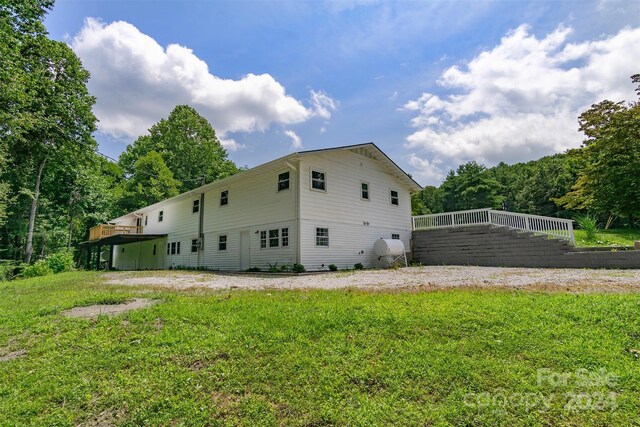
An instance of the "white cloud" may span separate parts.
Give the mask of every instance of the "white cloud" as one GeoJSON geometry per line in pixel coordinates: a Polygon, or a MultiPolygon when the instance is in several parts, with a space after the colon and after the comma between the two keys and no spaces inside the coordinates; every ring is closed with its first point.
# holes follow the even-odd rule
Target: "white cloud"
{"type": "Polygon", "coordinates": [[[326,120],[330,119],[333,111],[337,110],[338,103],[324,92],[322,91],[315,91],[311,90],[311,102],[314,114],[326,120]]]}
{"type": "Polygon", "coordinates": [[[240,149],[245,147],[244,145],[237,142],[234,139],[230,138],[220,137],[219,140],[222,146],[227,150],[233,152],[237,151],[240,149]]]}
{"type": "Polygon", "coordinates": [[[615,101],[636,99],[629,76],[638,72],[637,65],[640,61],[640,28],[620,30],[616,35],[598,40],[575,43],[568,42],[572,29],[561,26],[543,38],[534,37],[526,25],[522,25],[502,38],[500,44],[490,50],[483,52],[464,65],[451,67],[445,70],[438,81],[445,95],[426,93],[404,105],[405,110],[417,112],[410,124],[417,129],[407,137],[406,147],[423,152],[421,156],[433,159],[423,165],[414,159],[412,165],[417,168],[438,166],[438,162],[449,167],[472,159],[492,166],[501,161],[512,162],[529,160],[579,146],[583,138],[578,131],[577,117],[593,103],[607,98],[615,101]]]}
{"type": "Polygon", "coordinates": [[[290,130],[285,130],[284,132],[286,136],[287,136],[292,140],[291,149],[294,150],[302,148],[302,143],[301,139],[294,131],[290,130]]]}
{"type": "MultiPolygon", "coordinates": [[[[334,101],[322,92],[311,92],[312,105],[308,108],[295,98],[287,94],[284,87],[269,74],[248,74],[237,80],[225,79],[212,74],[207,64],[187,48],[176,44],[171,44],[165,48],[130,24],[122,21],[106,24],[89,17],[80,32],[74,37],[71,45],[92,75],[88,88],[97,98],[95,112],[100,121],[99,130],[112,136],[134,138],[145,133],[149,127],[167,115],[177,104],[190,104],[212,123],[218,134],[222,136],[229,132],[249,132],[266,130],[272,124],[287,125],[306,121],[315,115],[327,118],[335,105],[334,101]]],[[[227,140],[227,147],[231,150],[241,147],[232,140],[227,140]]]]}

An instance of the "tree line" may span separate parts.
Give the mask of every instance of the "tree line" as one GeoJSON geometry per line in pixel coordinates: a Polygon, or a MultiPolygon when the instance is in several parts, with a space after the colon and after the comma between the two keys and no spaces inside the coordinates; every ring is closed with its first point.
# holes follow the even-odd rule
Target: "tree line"
{"type": "MultiPolygon", "coordinates": [[[[585,138],[580,148],[528,162],[510,165],[502,163],[490,168],[472,161],[450,171],[440,186],[428,186],[412,196],[412,210],[415,215],[436,213],[488,207],[516,212],[565,218],[571,218],[578,214],[588,214],[598,218],[605,227],[616,226],[636,226],[640,211],[640,101],[626,102],[614,102],[606,100],[593,105],[578,117],[579,130],[584,133],[585,138]]],[[[632,83],[638,84],[636,92],[640,98],[640,74],[631,76],[632,83]]]]}
{"type": "Polygon", "coordinates": [[[62,251],[68,251],[87,238],[89,228],[131,211],[238,172],[239,168],[230,160],[210,124],[191,107],[180,105],[126,148],[118,159],[110,159],[100,153],[93,134],[97,127],[97,120],[92,110],[95,99],[86,88],[90,76],[68,44],[49,39],[42,21],[54,5],[54,0],[32,0],[24,2],[0,0],[0,259],[29,262],[62,251]]]}

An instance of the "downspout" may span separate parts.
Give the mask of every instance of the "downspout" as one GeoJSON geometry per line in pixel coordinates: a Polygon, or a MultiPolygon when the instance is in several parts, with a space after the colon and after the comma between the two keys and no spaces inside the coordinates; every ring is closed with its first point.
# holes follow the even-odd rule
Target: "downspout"
{"type": "Polygon", "coordinates": [[[204,244],[203,228],[204,224],[204,192],[200,193],[199,212],[199,217],[198,240],[199,238],[198,247],[198,267],[202,266],[201,265],[201,258],[203,250],[204,244]]]}
{"type": "Polygon", "coordinates": [[[289,167],[295,172],[296,178],[296,187],[294,193],[295,215],[295,226],[296,230],[295,237],[296,252],[295,261],[296,264],[300,264],[301,258],[301,238],[300,234],[301,230],[300,217],[300,173],[298,169],[288,161],[285,161],[285,164],[289,167]]]}

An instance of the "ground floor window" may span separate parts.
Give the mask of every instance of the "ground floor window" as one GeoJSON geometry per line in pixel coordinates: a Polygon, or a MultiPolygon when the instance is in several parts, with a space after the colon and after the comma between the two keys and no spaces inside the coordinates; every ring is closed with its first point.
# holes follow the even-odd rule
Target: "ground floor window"
{"type": "Polygon", "coordinates": [[[167,244],[167,255],[173,255],[180,254],[180,243],[179,241],[177,242],[172,242],[167,244]]]}
{"type": "Polygon", "coordinates": [[[218,250],[221,251],[226,251],[227,249],[227,235],[220,235],[219,238],[218,250]]]}
{"type": "Polygon", "coordinates": [[[316,246],[321,246],[328,247],[329,245],[329,232],[328,228],[318,228],[320,227],[316,228],[316,239],[315,237],[316,246]]]}
{"type": "Polygon", "coordinates": [[[198,251],[198,239],[192,239],[191,244],[191,252],[194,253],[198,251]]]}
{"type": "Polygon", "coordinates": [[[273,230],[269,230],[269,247],[278,247],[279,245],[279,229],[271,229],[273,230]]]}
{"type": "Polygon", "coordinates": [[[395,233],[391,235],[391,238],[394,240],[400,240],[400,235],[395,233]]]}
{"type": "Polygon", "coordinates": [[[267,247],[267,232],[265,231],[260,231],[260,248],[262,249],[267,247]]]}
{"type": "Polygon", "coordinates": [[[153,255],[154,257],[157,253],[157,246],[155,243],[153,246],[153,255]]]}
{"type": "Polygon", "coordinates": [[[281,231],[281,246],[284,247],[288,247],[289,245],[289,239],[288,228],[282,228],[281,231]]]}

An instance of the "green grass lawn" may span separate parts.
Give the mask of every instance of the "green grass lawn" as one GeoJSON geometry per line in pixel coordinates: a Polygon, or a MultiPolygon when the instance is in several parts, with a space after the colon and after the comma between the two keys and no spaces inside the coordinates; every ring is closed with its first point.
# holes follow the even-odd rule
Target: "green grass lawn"
{"type": "Polygon", "coordinates": [[[123,288],[101,285],[98,273],[66,273],[55,276],[0,284],[0,353],[24,349],[27,355],[0,363],[0,426],[73,426],[97,418],[104,425],[287,425],[310,426],[339,425],[485,425],[526,426],[638,425],[640,407],[640,294],[574,294],[492,290],[455,290],[435,292],[297,291],[155,291],[148,288],[123,288]],[[59,311],[80,305],[139,297],[161,298],[163,302],[139,311],[91,320],[64,318],[59,311]]]}
{"type": "Polygon", "coordinates": [[[586,233],[582,230],[574,230],[576,243],[577,246],[633,246],[635,241],[640,241],[640,229],[620,229],[598,230],[595,240],[590,241],[586,239],[586,233]]]}

